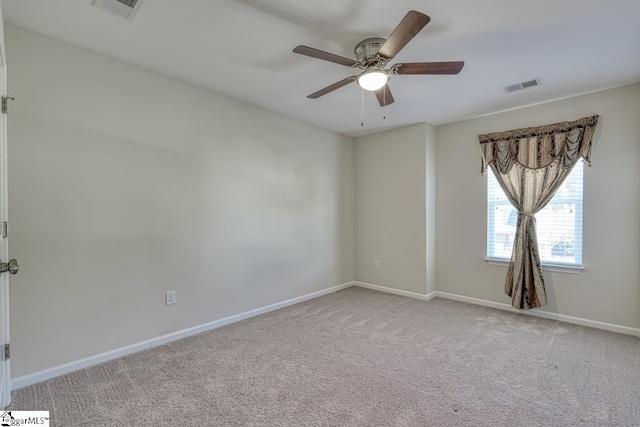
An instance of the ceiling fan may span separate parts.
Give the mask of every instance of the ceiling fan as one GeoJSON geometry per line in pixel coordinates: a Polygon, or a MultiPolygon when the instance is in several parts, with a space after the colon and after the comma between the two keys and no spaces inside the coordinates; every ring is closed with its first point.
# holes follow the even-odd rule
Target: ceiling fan
{"type": "Polygon", "coordinates": [[[423,74],[458,74],[464,66],[464,61],[438,62],[399,63],[385,69],[387,63],[396,56],[417,33],[429,23],[430,17],[414,10],[408,12],[386,40],[382,38],[371,38],[364,40],[357,44],[354,50],[357,60],[341,56],[306,46],[301,45],[294,48],[292,52],[363,70],[357,75],[348,77],[309,95],[308,98],[315,99],[327,94],[346,85],[356,81],[363,90],[374,91],[381,107],[395,102],[387,84],[392,75],[423,74]]]}

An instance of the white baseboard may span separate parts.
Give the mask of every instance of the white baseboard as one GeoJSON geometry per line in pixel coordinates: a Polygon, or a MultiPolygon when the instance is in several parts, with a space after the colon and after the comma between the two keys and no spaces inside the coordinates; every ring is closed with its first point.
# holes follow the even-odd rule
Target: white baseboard
{"type": "Polygon", "coordinates": [[[443,298],[468,303],[502,310],[564,322],[629,335],[640,337],[640,328],[635,328],[592,320],[534,309],[530,310],[519,310],[514,308],[508,304],[486,300],[438,291],[434,291],[425,295],[416,293],[362,282],[354,281],[353,285],[365,288],[407,297],[428,301],[435,297],[443,298]]]}
{"type": "Polygon", "coordinates": [[[21,388],[59,376],[144,350],[214,329],[249,318],[299,303],[347,288],[353,286],[354,282],[348,282],[342,284],[277,303],[220,319],[212,322],[178,331],[162,336],[78,360],[12,379],[11,383],[13,390],[21,388]]]}
{"type": "Polygon", "coordinates": [[[217,320],[212,322],[178,331],[162,336],[85,358],[12,379],[11,384],[13,390],[21,388],[59,376],[167,343],[211,330],[262,314],[335,292],[349,287],[354,286],[427,301],[437,297],[449,299],[529,315],[630,335],[640,336],[640,328],[634,328],[538,310],[520,311],[506,304],[438,291],[427,294],[422,294],[361,282],[354,281],[345,283],[298,297],[217,320]]]}
{"type": "Polygon", "coordinates": [[[352,285],[364,288],[407,297],[414,298],[426,301],[430,300],[436,296],[436,292],[435,291],[428,294],[421,294],[413,292],[371,284],[363,282],[354,281],[352,285]]]}
{"type": "Polygon", "coordinates": [[[549,312],[537,309],[527,310],[520,310],[513,308],[510,304],[501,303],[454,294],[438,291],[434,291],[435,297],[438,297],[468,303],[498,309],[528,315],[538,317],[565,322],[618,333],[640,337],[640,328],[635,328],[576,317],[572,316],[549,312]]]}

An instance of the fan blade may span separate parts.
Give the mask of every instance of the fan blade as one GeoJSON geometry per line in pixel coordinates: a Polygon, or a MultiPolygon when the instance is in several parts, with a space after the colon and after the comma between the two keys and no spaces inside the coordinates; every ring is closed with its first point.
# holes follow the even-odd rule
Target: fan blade
{"type": "Polygon", "coordinates": [[[462,69],[464,65],[464,61],[455,61],[453,62],[431,62],[396,64],[392,67],[393,72],[401,75],[414,74],[458,74],[462,69]]]}
{"type": "Polygon", "coordinates": [[[376,91],[375,92],[377,98],[379,102],[380,106],[384,107],[384,106],[392,104],[394,101],[394,99],[392,95],[388,84],[387,83],[384,87],[376,91]]]}
{"type": "Polygon", "coordinates": [[[307,97],[312,99],[316,99],[331,92],[344,86],[356,80],[358,78],[355,76],[351,76],[344,79],[309,95],[307,97]]]}
{"type": "Polygon", "coordinates": [[[333,54],[313,48],[301,45],[293,49],[293,52],[296,53],[323,60],[343,65],[352,67],[358,65],[359,63],[353,59],[348,58],[333,54]]]}
{"type": "Polygon", "coordinates": [[[394,58],[406,44],[414,38],[417,33],[429,23],[431,17],[413,10],[408,12],[406,16],[402,20],[387,39],[378,52],[380,56],[389,59],[394,58]]]}

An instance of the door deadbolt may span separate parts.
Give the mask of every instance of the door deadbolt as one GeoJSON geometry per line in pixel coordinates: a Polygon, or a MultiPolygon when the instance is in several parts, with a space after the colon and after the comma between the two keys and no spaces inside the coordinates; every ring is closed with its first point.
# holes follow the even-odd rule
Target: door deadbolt
{"type": "Polygon", "coordinates": [[[0,262],[0,273],[8,272],[13,275],[18,273],[19,269],[19,266],[17,260],[13,259],[11,259],[8,263],[0,262]]]}

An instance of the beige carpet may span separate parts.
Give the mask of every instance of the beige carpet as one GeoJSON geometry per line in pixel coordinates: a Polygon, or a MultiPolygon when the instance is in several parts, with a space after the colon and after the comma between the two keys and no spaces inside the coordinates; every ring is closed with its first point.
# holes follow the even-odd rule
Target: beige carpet
{"type": "Polygon", "coordinates": [[[15,391],[11,410],[51,410],[54,426],[470,426],[640,426],[640,342],[638,338],[440,299],[427,302],[356,288],[351,288],[320,298],[15,391]]]}

